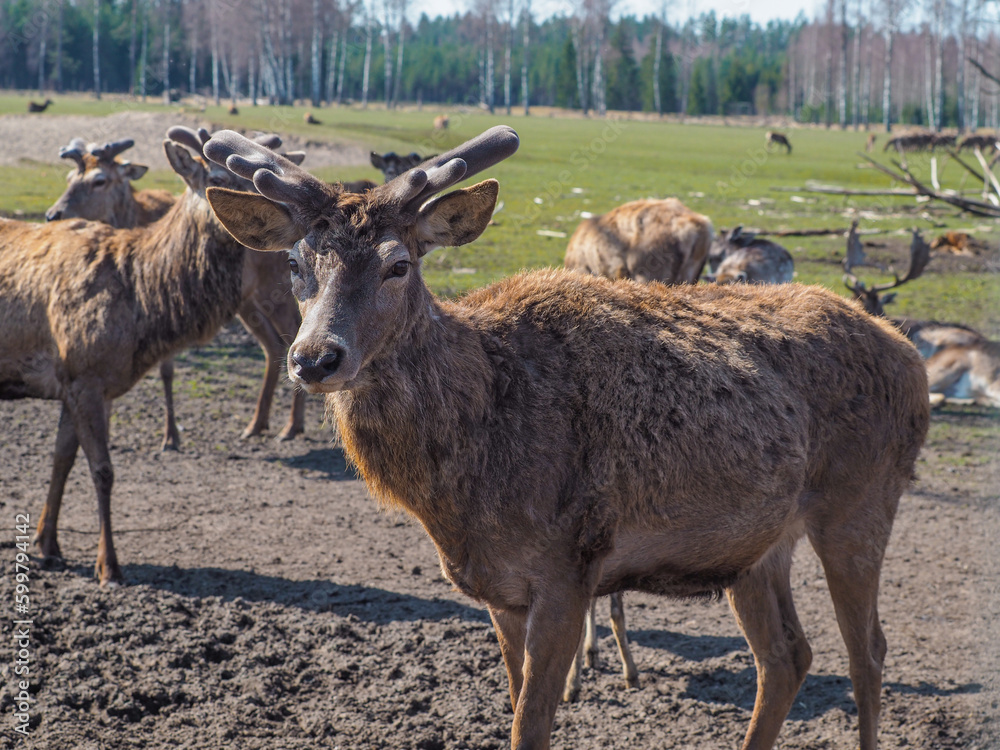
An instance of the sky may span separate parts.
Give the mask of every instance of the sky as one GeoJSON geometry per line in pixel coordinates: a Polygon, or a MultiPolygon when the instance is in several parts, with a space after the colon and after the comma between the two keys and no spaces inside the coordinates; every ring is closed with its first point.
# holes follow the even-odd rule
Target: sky
{"type": "MultiPolygon", "coordinates": [[[[763,23],[775,19],[793,19],[803,10],[808,18],[814,18],[823,0],[772,0],[768,2],[760,0],[668,0],[667,7],[668,23],[714,10],[719,17],[736,17],[747,14],[756,22],[763,23]]],[[[411,0],[411,9],[417,17],[422,11],[431,16],[440,15],[450,15],[467,11],[471,4],[469,0],[411,0]]],[[[663,0],[617,0],[614,15],[630,14],[641,15],[658,13],[663,4],[663,0]]],[[[569,0],[532,0],[533,15],[537,18],[544,18],[560,12],[568,14],[574,4],[569,0]]],[[[522,0],[515,0],[515,7],[520,7],[522,0]]],[[[497,5],[507,5],[503,0],[497,0],[497,5]]]]}

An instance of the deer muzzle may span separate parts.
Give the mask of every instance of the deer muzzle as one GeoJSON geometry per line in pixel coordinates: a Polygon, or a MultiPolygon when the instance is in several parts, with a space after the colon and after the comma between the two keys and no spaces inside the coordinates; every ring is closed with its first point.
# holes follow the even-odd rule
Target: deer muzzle
{"type": "Polygon", "coordinates": [[[321,343],[297,342],[293,344],[288,353],[288,371],[291,380],[310,393],[331,392],[343,389],[357,374],[358,368],[347,347],[338,342],[325,341],[321,343]]]}

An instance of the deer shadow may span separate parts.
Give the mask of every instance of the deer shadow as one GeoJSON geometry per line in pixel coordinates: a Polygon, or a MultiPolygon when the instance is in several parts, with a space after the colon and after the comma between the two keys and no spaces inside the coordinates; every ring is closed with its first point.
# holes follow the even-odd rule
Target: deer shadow
{"type": "MultiPolygon", "coordinates": [[[[702,702],[735,706],[748,712],[753,711],[756,688],[756,668],[748,667],[737,671],[721,668],[708,672],[690,674],[686,688],[682,696],[702,702]]],[[[787,718],[793,720],[812,720],[835,709],[853,716],[857,714],[857,708],[852,697],[852,684],[847,676],[809,674],[796,696],[787,718]]],[[[945,696],[980,693],[984,687],[978,683],[969,683],[946,687],[922,681],[915,685],[897,682],[885,682],[882,687],[901,694],[927,696],[945,696]]]]}
{"type": "Polygon", "coordinates": [[[275,463],[294,469],[303,469],[320,473],[323,479],[338,481],[353,481],[361,479],[354,468],[350,465],[342,448],[338,446],[332,445],[324,448],[313,448],[302,454],[291,456],[277,456],[264,458],[264,462],[275,463]]]}
{"type": "MultiPolygon", "coordinates": [[[[744,638],[740,637],[683,634],[665,630],[628,630],[628,641],[645,647],[668,651],[689,661],[702,661],[723,656],[736,651],[747,651],[748,647],[744,638]]],[[[598,627],[598,634],[602,637],[611,636],[610,628],[598,627]]]]}
{"type": "MultiPolygon", "coordinates": [[[[434,597],[426,598],[375,587],[354,584],[344,585],[325,580],[294,580],[248,571],[208,567],[192,568],[140,564],[124,566],[124,574],[130,585],[144,585],[194,599],[218,597],[227,602],[239,599],[249,602],[268,602],[313,612],[330,612],[343,617],[353,615],[360,620],[379,625],[406,621],[459,619],[465,621],[489,624],[490,620],[486,610],[461,604],[448,599],[434,597]]],[[[80,573],[88,576],[91,571],[81,568],[80,573]]]]}

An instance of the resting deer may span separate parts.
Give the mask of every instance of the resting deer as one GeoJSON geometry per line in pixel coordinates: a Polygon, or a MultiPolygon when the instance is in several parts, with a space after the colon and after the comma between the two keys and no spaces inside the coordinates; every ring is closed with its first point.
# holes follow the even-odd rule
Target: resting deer
{"type": "Polygon", "coordinates": [[[690,210],[675,198],[632,201],[615,208],[603,215],[583,220],[570,238],[564,260],[564,268],[614,279],[626,278],[640,282],[659,281],[666,283],[696,283],[705,263],[713,237],[713,230],[709,218],[690,210]]]}
{"type": "Polygon", "coordinates": [[[772,146],[784,146],[786,149],[786,154],[791,154],[792,150],[789,140],[786,135],[778,132],[770,131],[766,131],[765,136],[766,144],[769,149],[772,146]]]}
{"type": "Polygon", "coordinates": [[[783,247],[771,241],[743,231],[740,225],[713,240],[707,263],[709,272],[707,280],[721,284],[741,282],[746,283],[788,283],[794,279],[794,261],[789,252],[783,247]]]}
{"type": "MultiPolygon", "coordinates": [[[[962,324],[892,317],[891,321],[911,340],[926,361],[929,393],[945,398],[970,399],[980,404],[1000,408],[1000,343],[991,341],[977,331],[962,324]]],[[[845,284],[870,314],[885,317],[884,305],[893,301],[895,293],[881,295],[885,291],[896,288],[920,276],[929,261],[931,248],[914,229],[911,245],[910,267],[903,280],[894,274],[896,281],[868,288],[854,276],[854,269],[868,264],[856,231],[856,220],[850,230],[844,265],[846,273],[845,284]]]]}
{"type": "Polygon", "coordinates": [[[309,392],[324,393],[348,455],[380,503],[414,514],[435,542],[444,574],[464,593],[487,604],[509,675],[513,720],[511,748],[548,749],[554,716],[592,597],[632,589],[685,597],[725,593],[756,657],[757,697],[744,748],[771,748],[810,664],[811,653],[793,607],[789,571],[795,542],[807,535],[823,563],[849,659],[863,750],[875,749],[885,646],[876,604],[881,564],[900,496],[909,485],[930,418],[925,371],[916,350],[896,329],[825,289],[795,285],[641,285],[557,270],[522,273],[454,300],[435,298],[420,276],[421,258],[436,247],[467,244],[489,224],[499,189],[494,180],[433,197],[512,154],[519,143],[513,130],[500,126],[364,195],[347,195],[232,131],[216,132],[205,155],[253,181],[261,195],[212,188],[207,196],[220,221],[243,243],[261,250],[286,252],[304,321],[289,352],[289,376],[309,392]]]}
{"type": "Polygon", "coordinates": [[[46,111],[46,109],[54,102],[50,99],[46,99],[43,103],[40,104],[33,101],[29,101],[28,108],[28,113],[41,113],[46,111]]]}
{"type": "MultiPolygon", "coordinates": [[[[68,188],[46,213],[47,220],[78,218],[103,222],[119,228],[146,226],[165,214],[177,199],[170,192],[161,190],[135,190],[130,183],[144,175],[149,167],[119,161],[116,157],[135,144],[131,138],[102,145],[86,146],[81,139],[75,139],[60,151],[60,156],[74,161],[78,167],[67,175],[68,188]]],[[[243,288],[245,297],[236,316],[257,340],[266,355],[265,375],[252,419],[241,435],[244,439],[268,430],[270,410],[289,340],[293,337],[299,322],[298,310],[290,296],[286,265],[273,254],[249,253],[244,266],[243,288]]],[[[162,450],[179,449],[180,439],[173,403],[174,358],[166,358],[159,366],[166,404],[162,450]]],[[[279,440],[291,439],[304,430],[304,395],[297,388],[292,395],[292,405],[288,421],[278,435],[279,440]]],[[[203,141],[209,138],[206,130],[199,135],[190,129],[174,128],[172,132],[175,139],[199,153],[203,141]]],[[[270,148],[279,148],[282,139],[268,135],[256,139],[270,148]]],[[[304,155],[300,151],[286,155],[300,163],[304,155]]]]}
{"type": "MultiPolygon", "coordinates": [[[[112,400],[126,393],[153,365],[183,349],[210,339],[238,310],[243,300],[242,286],[245,251],[218,223],[205,199],[206,186],[249,186],[222,168],[208,164],[173,139],[163,142],[168,160],[188,188],[164,217],[145,228],[117,229],[101,223],[72,220],[42,224],[0,220],[0,369],[0,399],[29,398],[59,399],[62,403],[50,485],[35,540],[44,558],[59,558],[57,523],[65,483],[80,446],[86,455],[97,494],[99,541],[95,572],[103,586],[123,580],[112,540],[110,501],[114,475],[108,445],[108,418],[112,400]]],[[[187,141],[188,129],[180,129],[180,141],[187,141]]]]}

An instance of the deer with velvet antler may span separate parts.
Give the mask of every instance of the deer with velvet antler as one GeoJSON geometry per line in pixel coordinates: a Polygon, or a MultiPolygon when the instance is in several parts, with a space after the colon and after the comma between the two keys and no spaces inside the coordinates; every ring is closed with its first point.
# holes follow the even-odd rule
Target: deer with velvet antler
{"type": "Polygon", "coordinates": [[[289,352],[289,375],[308,392],[323,393],[347,451],[376,499],[415,515],[432,538],[448,580],[489,608],[509,677],[513,748],[548,748],[553,720],[592,597],[630,589],[677,596],[726,595],[754,654],[758,672],[757,697],[744,748],[771,748],[809,667],[812,655],[792,602],[789,570],[796,540],[806,535],[823,563],[850,660],[862,750],[875,749],[885,643],[877,610],[879,572],[899,497],[909,484],[929,420],[925,374],[919,355],[897,330],[825,289],[796,286],[643,285],[554,269],[523,273],[451,301],[434,296],[421,278],[421,259],[436,247],[471,243],[487,228],[499,190],[494,179],[443,194],[448,188],[513,154],[519,141],[513,130],[500,126],[364,195],[348,195],[231,131],[215,132],[204,153],[254,183],[260,195],[212,188],[207,196],[220,221],[243,243],[261,250],[289,251],[290,275],[304,319],[289,352]]]}

